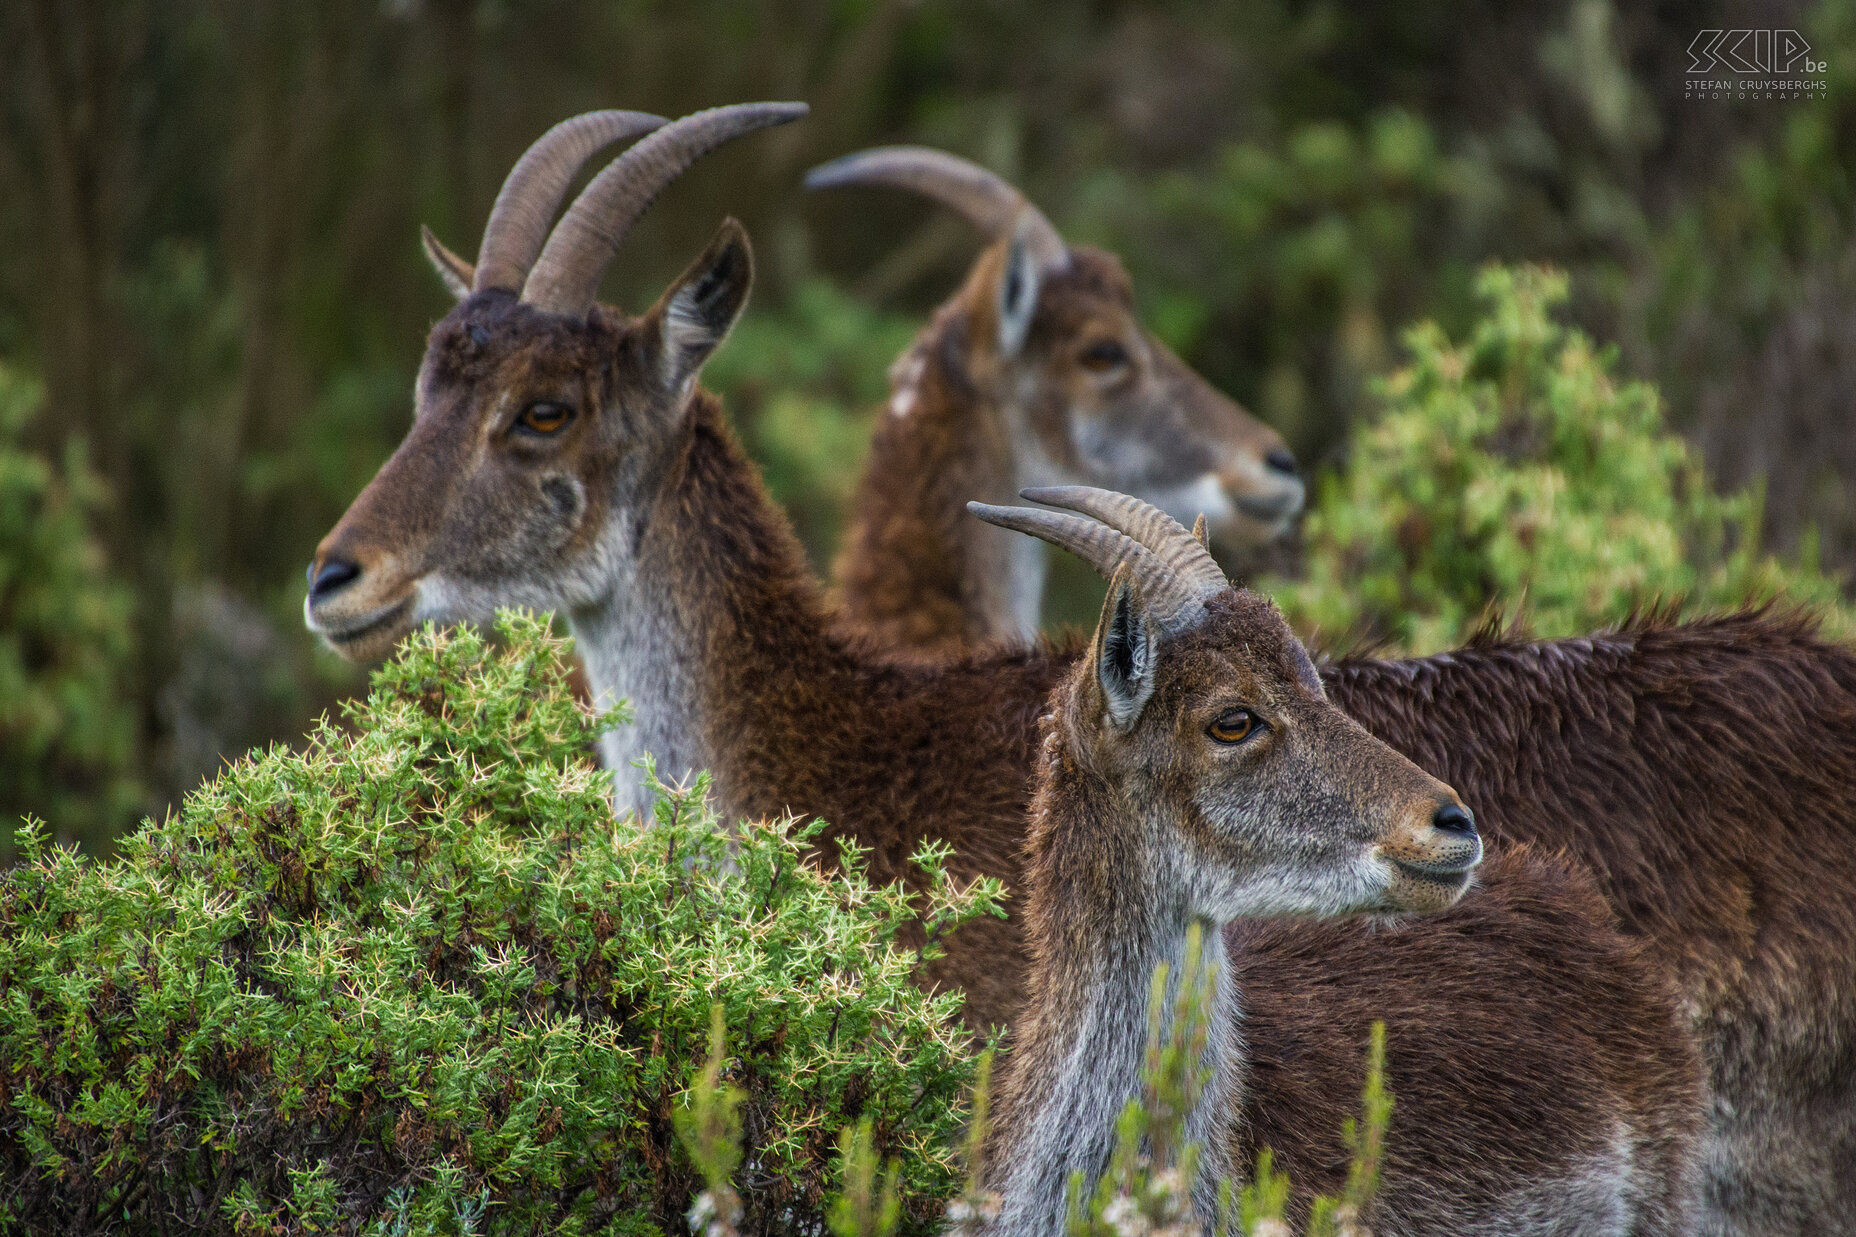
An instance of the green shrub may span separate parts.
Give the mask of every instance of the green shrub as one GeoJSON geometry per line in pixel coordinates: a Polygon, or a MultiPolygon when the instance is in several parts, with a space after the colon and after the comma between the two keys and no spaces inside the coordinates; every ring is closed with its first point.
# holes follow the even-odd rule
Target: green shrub
{"type": "MultiPolygon", "coordinates": [[[[1111,1162],[1092,1188],[1078,1171],[1069,1180],[1066,1230],[1074,1237],[1205,1237],[1192,1203],[1202,1149],[1186,1137],[1186,1121],[1211,1081],[1205,1058],[1216,990],[1217,962],[1204,960],[1200,926],[1191,927],[1177,983],[1169,983],[1170,967],[1161,962],[1151,978],[1141,1096],[1128,1100],[1118,1120],[1111,1162]]],[[[700,1169],[706,1187],[688,1213],[691,1230],[705,1237],[741,1237],[742,1207],[730,1179],[740,1161],[740,1092],[720,1081],[726,1051],[719,1006],[712,1014],[709,1052],[677,1117],[679,1134],[700,1169]]],[[[1303,1237],[1368,1237],[1367,1219],[1379,1187],[1380,1166],[1394,1102],[1384,1083],[1385,1028],[1375,1021],[1367,1047],[1361,1121],[1344,1120],[1342,1134],[1350,1153],[1348,1179],[1340,1197],[1317,1195],[1311,1200],[1303,1237]]],[[[840,1133],[841,1190],[829,1213],[833,1237],[891,1237],[902,1215],[898,1186],[904,1170],[894,1157],[882,1163],[868,1116],[840,1133]]],[[[1295,1237],[1288,1220],[1292,1182],[1263,1147],[1251,1181],[1219,1180],[1213,1237],[1295,1237]]],[[[968,1173],[960,1194],[947,1200],[945,1237],[980,1237],[997,1223],[1001,1199],[985,1185],[992,1050],[980,1055],[961,1157],[968,1173]]]]}
{"type": "Polygon", "coordinates": [[[1549,316],[1566,295],[1565,276],[1545,269],[1489,267],[1476,283],[1487,310],[1459,345],[1429,322],[1406,333],[1411,362],[1376,385],[1381,414],[1355,429],[1340,472],[1322,480],[1306,525],[1307,579],[1266,584],[1299,627],[1317,630],[1326,644],[1361,636],[1420,653],[1460,644],[1491,607],[1517,617],[1542,636],[1578,635],[1623,620],[1634,608],[1679,601],[1691,609],[1717,609],[1777,598],[1824,607],[1833,633],[1856,633],[1856,620],[1838,605],[1838,583],[1818,570],[1808,547],[1801,563],[1788,566],[1760,550],[1761,493],[1755,488],[1724,497],[1711,490],[1695,449],[1665,428],[1655,387],[1613,377],[1613,357],[1549,316]]]}
{"type": "Polygon", "coordinates": [[[128,837],[119,859],[95,864],[22,829],[26,861],[0,881],[0,1230],[114,1227],[226,1232],[677,1232],[702,1180],[674,1132],[720,1005],[747,1153],[735,1178],[754,1231],[796,1229],[819,1220],[834,1189],[840,1127],[865,1119],[880,1153],[898,1158],[905,1227],[920,1232],[960,1181],[953,1154],[975,1047],[957,1023],[958,996],[927,996],[909,982],[916,955],[893,945],[899,926],[919,914],[935,929],[993,906],[997,887],[949,888],[938,852],[921,856],[935,878],[928,899],[870,886],[852,864],[833,877],[800,860],[817,827],[746,823],[728,838],[695,792],[665,794],[652,822],[612,818],[602,775],[585,754],[604,720],[582,713],[568,693],[565,648],[535,619],[505,617],[501,648],[470,632],[416,634],[339,728],[324,722],[299,753],[276,749],[241,762],[188,798],[180,814],[128,837]]]}
{"type": "Polygon", "coordinates": [[[26,449],[19,443],[29,419],[42,407],[43,393],[37,381],[0,362],[0,819],[12,821],[29,811],[48,819],[62,838],[107,836],[132,817],[140,794],[131,773],[136,719],[122,692],[130,651],[129,592],[111,578],[92,530],[93,515],[102,501],[101,483],[86,466],[81,442],[73,441],[58,464],[26,449]]]}

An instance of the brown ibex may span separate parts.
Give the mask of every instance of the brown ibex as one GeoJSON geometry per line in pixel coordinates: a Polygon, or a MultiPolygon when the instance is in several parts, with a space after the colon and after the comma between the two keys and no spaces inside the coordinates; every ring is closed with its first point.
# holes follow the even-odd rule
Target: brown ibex
{"type": "MultiPolygon", "coordinates": [[[[795,114],[764,105],[697,115],[655,131],[601,173],[565,216],[526,275],[493,228],[478,262],[495,280],[454,267],[473,292],[433,329],[417,387],[417,417],[405,441],[318,549],[307,608],[310,625],[351,658],[378,657],[417,621],[486,620],[495,605],[526,605],[566,614],[600,699],[630,698],[638,720],[603,740],[623,800],[642,803],[629,762],[650,751],[667,777],[710,768],[723,811],[744,816],[817,815],[871,847],[874,879],[908,879],[917,843],[938,836],[956,847],[955,876],[998,875],[1017,889],[1036,720],[1074,650],[993,651],[940,664],[896,665],[830,633],[829,610],[789,527],[695,374],[744,304],[752,268],[745,236],[733,222],[651,310],[638,319],[593,303],[593,288],[630,220],[686,163],[742,128],[795,114]]],[[[1331,697],[1371,731],[1459,789],[1497,843],[1532,840],[1592,867],[1622,922],[1674,976],[1706,1049],[1716,1112],[1706,1159],[1711,1203],[1746,1232],[1847,1232],[1856,1208],[1856,778],[1856,657],[1816,640],[1802,621],[1748,616],[1679,626],[1649,620],[1592,640],[1486,645],[1419,661],[1342,664],[1325,670],[1331,697]]],[[[976,1023],[1008,1022],[1019,1005],[1025,957],[1018,918],[962,927],[929,978],[965,987],[976,1023]]],[[[552,200],[521,213],[545,224],[552,200]]]]}
{"type": "Polygon", "coordinates": [[[1617,930],[1588,879],[1513,852],[1491,863],[1486,887],[1464,894],[1481,851],[1471,818],[1452,791],[1380,742],[1327,700],[1313,664],[1269,600],[1229,588],[1210,554],[1183,529],[1135,500],[1083,488],[1028,494],[1142,532],[1139,540],[1070,513],[973,505],[983,519],[1071,548],[1112,580],[1092,645],[1054,692],[1035,772],[1023,885],[1030,964],[1027,997],[1004,1073],[988,1171],[1001,1203],[994,1231],[1016,1237],[1060,1237],[1070,1175],[1081,1172],[1087,1193],[1108,1163],[1122,1106],[1140,1094],[1151,975],[1164,962],[1177,976],[1192,923],[1205,924],[1205,958],[1215,967],[1203,1090],[1185,1115],[1184,1133],[1203,1147],[1195,1203],[1209,1228],[1219,1180],[1244,1171],[1265,1139],[1300,1191],[1337,1192],[1347,1156],[1338,1131],[1359,1089],[1361,1049],[1372,1016],[1387,1021],[1389,1083],[1397,1105],[1370,1227],[1394,1234],[1688,1234],[1694,1218],[1700,1065],[1667,983],[1617,930]],[[1444,912],[1368,929],[1359,923],[1306,921],[1387,911],[1444,912]],[[1253,1073],[1252,1058],[1293,1068],[1253,1073]]]}
{"type": "Polygon", "coordinates": [[[945,653],[992,639],[1030,640],[1037,631],[1045,573],[1044,547],[961,518],[968,499],[1007,502],[1026,486],[1088,484],[1134,494],[1187,521],[1206,513],[1213,535],[1242,553],[1282,533],[1302,506],[1305,489],[1283,438],[1199,377],[1138,322],[1128,275],[1114,255],[1093,247],[1068,245],[1043,213],[994,173],[943,151],[890,146],[849,155],[810,171],[807,188],[884,184],[924,194],[957,210],[990,240],[962,287],[938,312],[892,369],[889,408],[878,424],[835,568],[844,623],[886,648],[945,653]]]}

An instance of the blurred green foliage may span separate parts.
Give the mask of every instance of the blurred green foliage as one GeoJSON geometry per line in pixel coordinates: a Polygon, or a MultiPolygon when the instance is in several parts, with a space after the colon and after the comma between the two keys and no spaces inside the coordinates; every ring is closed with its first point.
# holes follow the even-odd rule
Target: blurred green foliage
{"type": "Polygon", "coordinates": [[[820,278],[798,285],[785,305],[772,312],[746,314],[704,373],[704,383],[721,394],[774,495],[792,517],[815,565],[826,571],[860,473],[875,414],[888,394],[887,371],[921,325],[905,315],[875,311],[820,278]]]}
{"type": "Polygon", "coordinates": [[[1321,480],[1305,526],[1306,578],[1264,582],[1294,622],[1331,647],[1351,636],[1421,654],[1456,646],[1490,612],[1505,613],[1541,636],[1575,635],[1614,625],[1638,609],[1681,601],[1689,609],[1719,609],[1776,598],[1822,607],[1836,636],[1856,636],[1856,611],[1839,607],[1840,583],[1819,570],[1812,554],[1790,567],[1765,550],[1759,536],[1763,497],[1758,485],[1724,497],[1712,490],[1695,447],[1667,429],[1654,386],[1614,376],[1615,357],[1551,317],[1567,296],[1567,277],[1540,267],[1484,269],[1475,286],[1485,310],[1459,344],[1433,322],[1415,326],[1405,337],[1411,361],[1374,386],[1383,410],[1354,429],[1343,466],[1321,480]]]}
{"type": "Polygon", "coordinates": [[[1304,450],[1321,441],[1356,402],[1364,379],[1383,368],[1392,356],[1388,327],[1419,309],[1462,308],[1469,267],[1462,261],[1439,261],[1434,241],[1446,219],[1461,227],[1482,216],[1499,189],[1487,167],[1470,157],[1447,155],[1426,121],[1397,108],[1376,113],[1357,126],[1327,119],[1295,126],[1277,142],[1250,141],[1229,145],[1199,169],[1169,173],[1150,185],[1131,185],[1113,213],[1130,248],[1147,255],[1163,278],[1151,301],[1150,325],[1174,347],[1211,371],[1248,373],[1256,411],[1304,450]]]}
{"type": "MultiPolygon", "coordinates": [[[[1222,1177],[1217,1182],[1215,1222],[1207,1235],[1194,1206],[1203,1148],[1187,1136],[1188,1122],[1212,1080],[1204,1057],[1213,1031],[1218,962],[1205,960],[1201,924],[1190,926],[1177,979],[1162,962],[1150,978],[1147,1037],[1139,1096],[1128,1099],[1117,1121],[1115,1147],[1099,1179],[1090,1183],[1079,1169],[1067,1183],[1065,1230],[1074,1237],[1296,1237],[1289,1221],[1292,1182],[1263,1147],[1250,1179],[1222,1177]]],[[[713,1008],[709,1050],[675,1119],[679,1135],[700,1171],[704,1188],[686,1214],[691,1232],[702,1237],[742,1237],[747,1211],[736,1175],[742,1158],[740,1108],[746,1094],[720,1081],[728,1060],[720,1005],[713,1008]]],[[[1347,1181],[1340,1196],[1316,1195],[1309,1202],[1303,1237],[1364,1237],[1377,1191],[1394,1102],[1385,1082],[1385,1026],[1375,1021],[1366,1047],[1361,1117],[1344,1119],[1341,1134],[1349,1153],[1347,1181]]],[[[867,1115],[840,1132],[839,1191],[829,1210],[829,1228],[834,1237],[892,1237],[905,1222],[903,1161],[878,1154],[875,1119],[867,1115]]],[[[967,1179],[958,1194],[946,1196],[939,1231],[947,1237],[977,1237],[994,1231],[1001,1208],[1001,1194],[987,1186],[992,1048],[986,1049],[972,1074],[970,1114],[962,1140],[967,1179]]]]}
{"type": "Polygon", "coordinates": [[[1706,6],[1659,12],[1621,9],[1603,0],[1509,7],[1501,18],[1444,5],[1403,10],[1409,24],[1348,5],[1296,29],[1284,91],[1314,65],[1332,63],[1349,35],[1378,34],[1346,49],[1376,64],[1363,78],[1381,88],[1307,115],[1299,91],[1272,98],[1242,135],[1159,175],[1114,163],[1089,174],[1067,222],[1122,248],[1137,271],[1152,324],[1192,362],[1282,430],[1305,458],[1328,459],[1369,402],[1369,378],[1395,363],[1399,331],[1422,317],[1460,334],[1476,311],[1474,273],[1488,260],[1549,262],[1570,273],[1569,314],[1595,337],[1618,342],[1622,369],[1663,389],[1671,422],[1698,443],[1712,471],[1730,488],[1767,481],[1767,540],[1795,553],[1810,536],[1830,564],[1856,566],[1856,439],[1843,430],[1856,353],[1856,4],[1819,0],[1773,24],[1796,21],[1825,70],[1808,75],[1822,87],[1791,97],[1692,98],[1685,49],[1697,29],[1747,23],[1706,6]],[[1398,84],[1378,77],[1420,46],[1440,55],[1398,84]]]}
{"type": "Polygon", "coordinates": [[[22,446],[24,427],[43,405],[43,388],[15,368],[0,363],[0,818],[11,822],[30,812],[55,820],[66,839],[106,828],[137,804],[140,795],[134,779],[134,717],[123,690],[131,647],[129,592],[109,572],[92,523],[107,494],[86,461],[83,440],[69,440],[58,462],[22,446]]]}
{"type": "Polygon", "coordinates": [[[733,1049],[719,1076],[738,1097],[729,1115],[749,1142],[739,1182],[753,1232],[815,1231],[836,1188],[838,1129],[863,1119],[874,1152],[901,1158],[897,1186],[905,1228],[918,1232],[960,1180],[954,1153],[975,1054],[954,994],[926,995],[910,981],[918,954],[895,944],[900,926],[920,916],[930,933],[996,907],[996,883],[956,889],[942,877],[945,851],[924,850],[930,893],[871,887],[852,858],[835,876],[801,860],[817,828],[768,821],[725,832],[695,791],[665,792],[652,821],[615,817],[587,749],[606,719],[583,713],[568,691],[568,652],[537,619],[505,617],[498,646],[471,631],[413,636],[340,729],[324,722],[299,754],[277,749],[241,761],[189,797],[181,813],[129,836],[118,858],[94,863],[23,828],[26,860],[0,880],[0,1160],[9,1186],[0,1200],[0,1231],[181,1227],[192,1232],[654,1232],[674,1230],[703,1180],[674,1133],[690,1080],[723,1034],[733,1049]]]}
{"type": "Polygon", "coordinates": [[[1631,367],[1657,380],[1676,420],[1703,448],[1713,469],[1730,485],[1763,479],[1768,497],[1768,539],[1793,550],[1814,539],[1828,564],[1856,567],[1856,444],[1849,393],[1856,381],[1856,91],[1856,2],[1820,0],[1800,12],[1800,27],[1825,69],[1810,76],[1826,84],[1817,97],[1774,104],[1770,125],[1758,141],[1745,134],[1723,145],[1716,175],[1644,222],[1644,255],[1611,294],[1624,306],[1614,332],[1631,367]]]}

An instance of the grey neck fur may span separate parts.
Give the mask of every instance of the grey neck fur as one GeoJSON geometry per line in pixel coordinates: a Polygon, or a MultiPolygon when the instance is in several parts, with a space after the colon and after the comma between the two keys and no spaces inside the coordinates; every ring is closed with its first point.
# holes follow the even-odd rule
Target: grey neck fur
{"type": "MultiPolygon", "coordinates": [[[[1035,639],[1040,629],[1043,598],[1049,563],[1049,548],[1040,541],[968,520],[966,561],[970,564],[970,579],[982,592],[982,609],[988,616],[988,630],[996,637],[1024,643],[1035,639]]],[[[997,391],[987,402],[998,411],[1010,452],[1002,494],[973,496],[990,503],[1016,506],[1021,489],[1079,482],[1050,459],[1030,427],[1025,401],[1035,395],[1035,381],[1022,377],[1011,390],[997,391]]]]}
{"type": "MultiPolygon", "coordinates": [[[[970,572],[969,581],[977,593],[976,603],[987,633],[994,638],[1022,644],[1034,640],[1039,631],[1043,590],[1049,562],[1044,542],[969,519],[963,531],[968,545],[962,557],[970,572]]],[[[1017,490],[1033,482],[1022,482],[998,498],[986,497],[982,501],[1011,505],[1018,503],[1017,490]]]]}
{"type": "MultiPolygon", "coordinates": [[[[597,602],[571,611],[568,623],[584,662],[595,702],[604,709],[621,700],[630,700],[633,721],[606,733],[599,741],[603,763],[613,771],[615,807],[648,816],[655,801],[636,762],[648,753],[655,759],[658,778],[668,784],[686,783],[714,764],[702,738],[698,670],[690,651],[703,645],[688,621],[689,608],[676,605],[665,580],[644,567],[652,555],[620,552],[612,556],[615,563],[606,593],[597,602]]],[[[616,517],[605,537],[608,546],[631,546],[635,543],[634,517],[616,517]]]]}
{"type": "MultiPolygon", "coordinates": [[[[1147,1035],[1148,1000],[1154,967],[1165,961],[1170,967],[1169,1010],[1184,957],[1189,917],[1182,913],[1146,923],[1126,940],[1104,941],[1086,965],[1064,969],[1081,980],[1050,985],[1036,1038],[1016,1048],[1012,1069],[1049,1082],[1026,1100],[1029,1110],[1016,1116],[1012,1146],[1000,1147],[994,1179],[1001,1194],[1001,1211],[992,1233],[1062,1237],[1067,1186],[1072,1172],[1083,1172],[1086,1198],[1113,1153],[1116,1123],[1128,1099],[1139,1096],[1147,1035]]],[[[1225,1117],[1241,1091],[1243,1066],[1240,999],[1226,971],[1221,930],[1206,923],[1202,958],[1217,974],[1206,1056],[1211,1078],[1187,1121],[1187,1137],[1203,1149],[1194,1203],[1208,1225],[1213,1216],[1217,1183],[1230,1174],[1225,1117]]]]}

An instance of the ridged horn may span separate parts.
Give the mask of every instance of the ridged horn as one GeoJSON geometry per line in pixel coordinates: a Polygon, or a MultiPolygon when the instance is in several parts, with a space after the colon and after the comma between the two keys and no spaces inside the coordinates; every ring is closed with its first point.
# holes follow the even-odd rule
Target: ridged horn
{"type": "Polygon", "coordinates": [[[608,145],[648,133],[667,123],[663,117],[635,111],[603,110],[578,115],[553,126],[530,146],[506,178],[493,205],[480,245],[471,291],[495,288],[518,290],[542,251],[555,214],[570,184],[589,158],[608,145]]]}
{"type": "Polygon", "coordinates": [[[1067,264],[1068,247],[1048,218],[1017,189],[993,172],[961,157],[927,147],[901,145],[874,148],[850,154],[811,169],[803,180],[808,191],[848,185],[877,184],[914,191],[953,208],[994,241],[1010,236],[1023,218],[1024,236],[1041,265],[1052,270],[1067,264]]]}
{"type": "Polygon", "coordinates": [[[1090,515],[1136,540],[1207,598],[1229,588],[1230,584],[1202,541],[1164,511],[1132,496],[1089,486],[1032,487],[1021,491],[1021,498],[1090,515]]]}
{"type": "Polygon", "coordinates": [[[1189,629],[1204,615],[1204,600],[1195,588],[1175,573],[1151,551],[1132,538],[1097,521],[1071,514],[1030,508],[997,506],[969,501],[966,510],[985,522],[1039,538],[1076,554],[1107,580],[1124,564],[1130,565],[1143,594],[1162,629],[1175,633],[1189,629]]]}
{"type": "Polygon", "coordinates": [[[592,305],[602,276],[632,226],[658,194],[695,161],[721,144],[752,131],[798,119],[810,110],[804,103],[757,103],[718,107],[686,116],[656,130],[610,163],[585,188],[550,235],[522,290],[522,300],[544,310],[574,316],[583,315],[592,305]]]}

